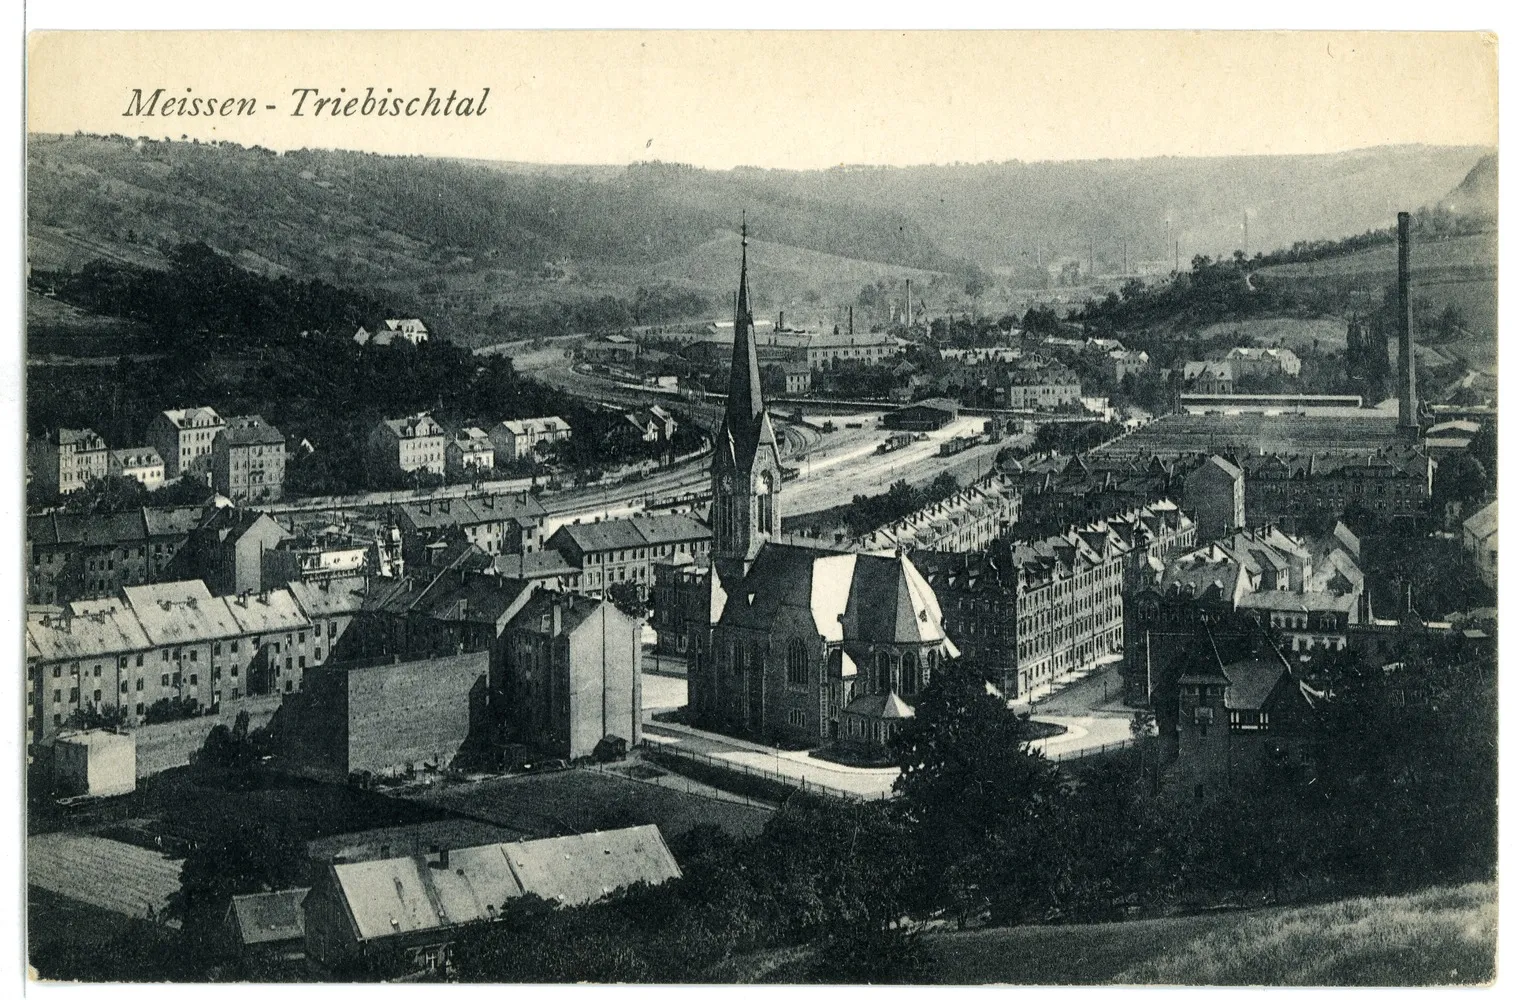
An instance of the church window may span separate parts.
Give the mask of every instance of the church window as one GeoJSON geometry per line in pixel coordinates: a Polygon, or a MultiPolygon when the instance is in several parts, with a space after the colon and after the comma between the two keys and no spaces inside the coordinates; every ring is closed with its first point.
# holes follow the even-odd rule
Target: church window
{"type": "Polygon", "coordinates": [[[918,656],[913,652],[908,652],[904,654],[901,671],[900,692],[905,695],[912,695],[918,692],[920,686],[919,677],[919,665],[918,656]]]}
{"type": "Polygon", "coordinates": [[[766,534],[774,534],[774,520],[773,479],[771,473],[765,472],[758,478],[758,526],[760,531],[766,534]]]}
{"type": "Polygon", "coordinates": [[[807,651],[802,640],[794,639],[788,644],[787,653],[787,680],[789,685],[799,687],[807,687],[809,682],[808,672],[809,668],[807,651]]]}
{"type": "Polygon", "coordinates": [[[875,663],[874,692],[880,694],[887,694],[893,690],[892,664],[889,655],[885,652],[880,652],[876,654],[875,663]]]}

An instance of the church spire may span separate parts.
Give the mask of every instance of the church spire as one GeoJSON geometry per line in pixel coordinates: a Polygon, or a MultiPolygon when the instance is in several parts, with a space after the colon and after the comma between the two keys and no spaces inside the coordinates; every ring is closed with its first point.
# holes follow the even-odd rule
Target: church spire
{"type": "Polygon", "coordinates": [[[740,279],[734,322],[733,355],[731,377],[726,412],[726,424],[733,436],[746,437],[755,429],[763,410],[763,405],[754,324],[751,313],[747,273],[747,257],[748,235],[744,212],[743,214],[741,245],[742,249],[740,279]]]}

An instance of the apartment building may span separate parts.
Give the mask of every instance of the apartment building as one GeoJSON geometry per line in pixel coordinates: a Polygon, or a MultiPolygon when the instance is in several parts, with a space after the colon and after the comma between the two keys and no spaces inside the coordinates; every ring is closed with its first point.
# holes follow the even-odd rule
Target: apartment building
{"type": "Polygon", "coordinates": [[[397,474],[402,476],[421,471],[441,475],[445,470],[446,431],[427,412],[400,418],[380,421],[370,432],[368,446],[371,478],[381,483],[397,474]]]}
{"type": "Polygon", "coordinates": [[[453,477],[464,477],[477,472],[493,470],[495,462],[495,449],[489,436],[479,427],[464,427],[450,438],[445,447],[445,463],[447,474],[453,477]]]}
{"type": "Polygon", "coordinates": [[[47,495],[64,495],[84,489],[91,480],[103,478],[109,473],[108,450],[102,437],[91,429],[76,429],[60,428],[41,436],[29,439],[27,460],[35,480],[47,495]]]}
{"type": "Polygon", "coordinates": [[[285,439],[282,433],[257,414],[230,418],[212,443],[211,482],[216,491],[238,503],[279,500],[283,497],[286,461],[285,439]]]}
{"type": "Polygon", "coordinates": [[[204,477],[209,475],[212,459],[212,449],[215,439],[226,426],[226,421],[211,407],[193,407],[184,409],[167,410],[156,415],[147,428],[146,443],[157,450],[165,465],[165,477],[170,480],[189,475],[204,477]]]}
{"type": "Polygon", "coordinates": [[[122,476],[134,479],[143,485],[146,490],[151,491],[162,487],[165,482],[165,463],[154,447],[145,447],[110,450],[108,466],[110,476],[122,476]]]}
{"type": "Polygon", "coordinates": [[[536,447],[540,444],[549,444],[570,439],[572,434],[571,426],[558,416],[501,421],[487,434],[495,450],[495,463],[506,464],[528,459],[536,460],[540,457],[536,447]]]}

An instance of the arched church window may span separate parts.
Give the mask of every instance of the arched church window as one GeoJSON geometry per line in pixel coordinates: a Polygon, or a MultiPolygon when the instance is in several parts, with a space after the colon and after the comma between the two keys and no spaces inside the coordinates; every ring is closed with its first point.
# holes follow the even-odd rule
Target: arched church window
{"type": "Polygon", "coordinates": [[[917,693],[920,687],[919,670],[919,660],[917,654],[911,651],[905,653],[902,660],[900,684],[900,693],[906,695],[912,695],[917,693]]]}
{"type": "Polygon", "coordinates": [[[800,687],[808,686],[809,680],[808,674],[809,668],[807,651],[802,640],[794,639],[788,644],[787,653],[787,680],[789,685],[800,687]]]}
{"type": "Polygon", "coordinates": [[[874,676],[874,692],[880,694],[887,694],[893,690],[892,664],[891,659],[887,653],[881,651],[876,654],[874,676]]]}

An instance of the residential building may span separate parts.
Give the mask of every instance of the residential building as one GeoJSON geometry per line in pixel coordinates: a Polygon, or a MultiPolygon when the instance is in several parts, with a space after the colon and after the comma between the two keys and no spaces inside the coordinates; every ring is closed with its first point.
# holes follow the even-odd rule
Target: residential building
{"type": "Polygon", "coordinates": [[[165,465],[165,477],[170,480],[186,476],[206,477],[210,473],[213,442],[226,425],[225,420],[211,407],[193,407],[163,411],[156,415],[149,424],[146,433],[146,443],[157,450],[165,465]]]}
{"type": "Polygon", "coordinates": [[[1276,652],[1229,663],[1220,663],[1217,653],[1208,667],[1184,673],[1178,678],[1177,757],[1173,767],[1162,778],[1165,787],[1177,800],[1197,804],[1224,794],[1297,751],[1311,735],[1314,694],[1300,681],[1295,679],[1288,663],[1276,652]]]}
{"type": "Polygon", "coordinates": [[[113,476],[122,476],[134,479],[143,485],[146,490],[153,491],[163,486],[165,482],[165,464],[155,448],[149,447],[114,449],[109,452],[109,474],[113,476]]]}
{"type": "Polygon", "coordinates": [[[370,478],[378,482],[387,482],[396,474],[404,476],[419,472],[441,475],[445,470],[446,432],[427,412],[406,417],[380,421],[371,431],[368,440],[370,478]]]}
{"type": "Polygon", "coordinates": [[[209,505],[202,507],[146,508],[115,514],[79,514],[57,513],[28,516],[26,530],[28,600],[34,603],[59,604],[85,597],[105,596],[116,593],[121,586],[151,583],[174,578],[168,567],[187,540],[190,532],[216,509],[209,505]]]}
{"type": "Polygon", "coordinates": [[[1121,348],[1110,351],[1104,356],[1103,367],[1117,385],[1127,377],[1146,373],[1150,366],[1150,359],[1147,352],[1126,350],[1121,348]]]}
{"type": "Polygon", "coordinates": [[[639,431],[642,441],[668,443],[677,429],[677,422],[673,415],[656,404],[627,412],[626,419],[639,431]]]}
{"type": "Polygon", "coordinates": [[[561,526],[548,540],[546,546],[561,552],[569,564],[580,572],[567,585],[581,594],[604,596],[617,583],[633,583],[643,596],[653,591],[655,567],[703,562],[708,559],[712,542],[712,530],[684,513],[613,520],[561,526]]]}
{"type": "Polygon", "coordinates": [[[1190,361],[1184,363],[1183,374],[1183,392],[1204,395],[1224,395],[1233,393],[1235,377],[1234,367],[1230,361],[1190,361]]]}
{"type": "Polygon", "coordinates": [[[430,551],[443,548],[460,537],[491,555],[534,552],[542,548],[542,534],[546,511],[533,493],[487,493],[466,497],[416,501],[398,505],[396,520],[403,539],[405,558],[415,564],[431,563],[430,551]]]}
{"type": "Polygon", "coordinates": [[[109,472],[108,450],[102,437],[92,430],[59,428],[42,436],[28,439],[28,462],[37,482],[46,495],[64,495],[81,490],[92,480],[106,477],[109,472]]]}
{"type": "Polygon", "coordinates": [[[503,654],[498,670],[491,675],[490,692],[498,698],[508,738],[570,760],[590,756],[602,739],[621,739],[633,746],[641,741],[641,621],[625,614],[608,601],[544,590],[536,592],[512,618],[502,634],[503,654]]]}
{"type": "Polygon", "coordinates": [[[212,443],[211,482],[217,492],[238,503],[279,500],[283,497],[286,460],[284,435],[258,414],[230,418],[212,443]]]}
{"type": "Polygon", "coordinates": [[[305,947],[304,900],[309,891],[306,887],[285,890],[232,896],[224,921],[225,939],[232,950],[243,957],[254,956],[282,961],[297,961],[304,958],[305,947]]]}
{"type": "Polygon", "coordinates": [[[445,768],[485,716],[489,653],[479,651],[406,659],[393,656],[362,660],[335,659],[306,675],[304,688],[296,698],[286,699],[275,737],[281,765],[294,772],[345,783],[351,774],[392,775],[445,768]]]}
{"type": "Polygon", "coordinates": [[[464,427],[449,439],[445,447],[445,465],[448,476],[461,478],[485,471],[490,471],[494,468],[495,450],[489,435],[478,427],[464,427]]]}
{"type": "Polygon", "coordinates": [[[327,533],[320,533],[313,536],[285,538],[272,549],[264,549],[262,553],[262,579],[264,590],[298,581],[321,583],[342,579],[361,578],[367,574],[375,542],[327,533]]]}
{"type": "Polygon", "coordinates": [[[1051,410],[1063,407],[1080,405],[1081,393],[1081,382],[1075,373],[1063,365],[1055,364],[1036,370],[1015,372],[1010,379],[1009,406],[1015,409],[1051,410]]]}
{"type": "Polygon", "coordinates": [[[291,533],[271,517],[258,511],[226,507],[215,510],[193,529],[165,574],[168,578],[204,580],[212,593],[218,596],[254,593],[265,589],[265,555],[291,539],[291,533]]]}
{"type": "Polygon", "coordinates": [[[1298,377],[1301,370],[1301,362],[1294,352],[1287,348],[1258,348],[1236,347],[1230,350],[1225,359],[1230,365],[1235,379],[1273,376],[1298,377]]]}
{"type": "Polygon", "coordinates": [[[55,735],[74,711],[86,706],[119,711],[130,726],[144,723],[155,703],[189,701],[207,710],[218,711],[248,697],[275,696],[299,690],[309,658],[311,624],[287,590],[223,598],[213,597],[201,580],[122,587],[122,596],[70,602],[57,613],[32,616],[26,625],[28,674],[34,682],[33,742],[55,735]]]}
{"type": "Polygon", "coordinates": [[[1274,522],[1296,524],[1300,519],[1319,518],[1337,519],[1352,507],[1384,518],[1425,522],[1431,517],[1435,460],[1416,447],[1384,450],[1364,456],[1317,454],[1287,454],[1247,455],[1240,460],[1247,479],[1245,492],[1247,524],[1274,522]]]}
{"type": "Polygon", "coordinates": [[[1020,494],[1011,482],[996,474],[991,475],[964,487],[951,495],[920,510],[881,527],[856,541],[857,548],[867,551],[888,550],[906,552],[922,549],[955,552],[984,550],[1018,521],[1020,512],[1020,494]]]}
{"type": "Polygon", "coordinates": [[[1497,585],[1498,521],[1498,506],[1495,500],[1466,519],[1462,526],[1462,537],[1463,547],[1472,554],[1479,575],[1483,582],[1496,591],[1497,585]]]}
{"type": "Polygon", "coordinates": [[[1178,463],[1157,458],[1109,458],[1096,453],[1074,456],[1055,454],[1034,456],[1019,460],[1010,457],[999,467],[1018,489],[1021,497],[1020,523],[1032,534],[1054,534],[1073,524],[1093,522],[1177,493],[1181,487],[1178,463]]]}
{"type": "MultiPolygon", "coordinates": [[[[361,612],[369,585],[368,581],[360,577],[347,577],[316,582],[298,581],[289,583],[286,588],[300,611],[310,623],[311,633],[308,666],[317,667],[329,660],[351,624],[361,612]]],[[[300,643],[296,642],[296,657],[300,643]]]]}
{"type": "Polygon", "coordinates": [[[1183,501],[1198,527],[1198,540],[1206,542],[1231,534],[1235,529],[1246,526],[1246,506],[1245,473],[1235,464],[1220,456],[1210,456],[1197,468],[1187,474],[1183,481],[1183,501]]]}
{"type": "Polygon", "coordinates": [[[642,882],[653,886],[682,876],[657,827],[649,825],[543,839],[458,848],[442,845],[427,854],[327,865],[304,900],[307,956],[319,965],[339,972],[357,960],[402,955],[419,972],[441,974],[450,966],[451,947],[461,927],[496,919],[510,901],[529,893],[566,907],[588,905],[617,890],[642,882]]]}
{"type": "Polygon", "coordinates": [[[352,339],[360,345],[387,346],[397,343],[406,343],[415,346],[425,342],[429,339],[430,333],[423,321],[417,318],[386,319],[378,329],[371,333],[360,326],[352,339]]]}
{"type": "Polygon", "coordinates": [[[812,388],[812,369],[805,361],[773,361],[762,365],[761,371],[764,390],[775,396],[798,396],[807,394],[812,388]]]}
{"type": "Polygon", "coordinates": [[[541,457],[540,446],[548,446],[571,438],[572,430],[569,424],[558,416],[501,421],[488,434],[495,451],[495,462],[502,465],[526,460],[539,461],[541,457]]]}

